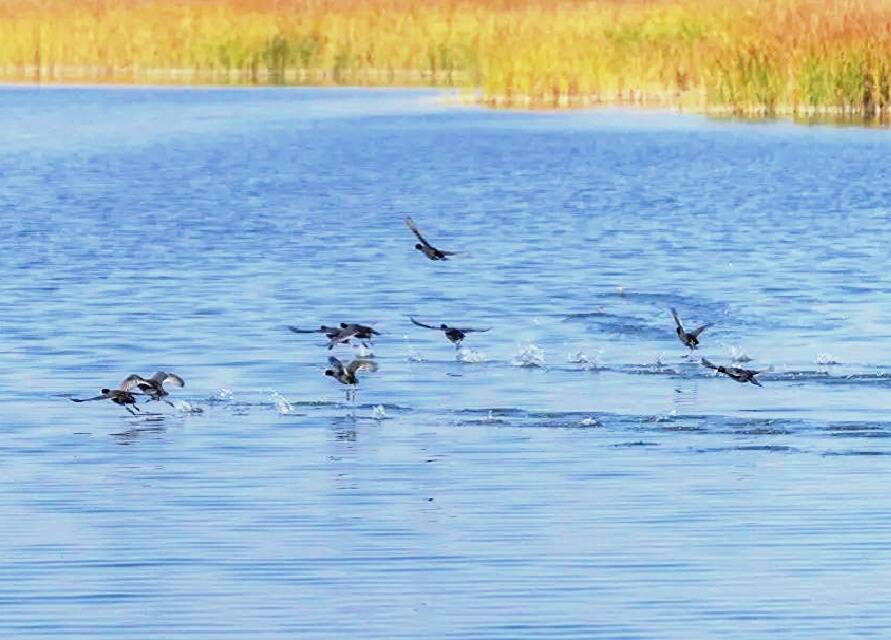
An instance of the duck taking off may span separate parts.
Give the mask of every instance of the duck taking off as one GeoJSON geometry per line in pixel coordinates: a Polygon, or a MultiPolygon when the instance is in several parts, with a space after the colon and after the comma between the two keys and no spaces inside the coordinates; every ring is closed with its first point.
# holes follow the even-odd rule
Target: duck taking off
{"type": "Polygon", "coordinates": [[[755,377],[764,372],[734,367],[726,367],[714,364],[702,357],[701,362],[705,367],[713,370],[718,373],[723,374],[741,383],[745,383],[749,382],[758,386],[762,387],[761,383],[755,377]]]}
{"type": "Polygon", "coordinates": [[[671,306],[671,312],[676,324],[676,332],[679,339],[683,344],[692,350],[696,350],[699,344],[699,335],[715,323],[706,323],[700,326],[691,332],[686,331],[679,316],[675,308],[671,306]]]}
{"type": "Polygon", "coordinates": [[[105,388],[100,391],[101,395],[89,398],[80,399],[76,398],[70,398],[74,402],[86,402],[107,399],[125,408],[131,415],[136,415],[140,411],[136,404],[136,399],[134,394],[128,391],[121,389],[109,389],[105,388]]]}
{"type": "Polygon", "coordinates": [[[164,387],[164,383],[169,383],[181,388],[184,387],[184,380],[179,376],[175,374],[158,370],[151,378],[144,378],[136,374],[132,374],[122,381],[120,388],[125,391],[130,391],[136,389],[149,396],[149,400],[159,401],[163,401],[172,407],[176,406],[166,398],[169,394],[164,387]]]}
{"type": "Polygon", "coordinates": [[[415,245],[415,248],[423,253],[429,259],[435,261],[443,261],[448,260],[448,257],[456,255],[455,252],[440,250],[429,243],[423,236],[412,218],[407,216],[405,222],[420,242],[415,245]]]}
{"type": "Polygon", "coordinates": [[[362,342],[363,346],[366,346],[373,341],[373,337],[381,334],[370,326],[364,325],[357,323],[344,323],[342,322],[338,331],[333,335],[329,336],[328,350],[332,350],[335,345],[339,343],[349,343],[351,339],[357,339],[362,342]]]}
{"type": "Polygon", "coordinates": [[[491,330],[491,327],[483,329],[468,328],[464,327],[461,328],[453,327],[443,323],[438,326],[431,325],[420,322],[413,317],[409,316],[412,323],[418,326],[430,329],[438,330],[442,331],[446,338],[455,345],[456,349],[460,348],[460,344],[466,337],[466,333],[477,332],[487,332],[491,330]]]}
{"type": "Polygon", "coordinates": [[[372,372],[377,370],[377,364],[372,360],[365,358],[359,358],[352,360],[349,364],[345,365],[336,357],[331,356],[328,360],[329,364],[329,368],[324,371],[325,375],[333,378],[343,384],[353,387],[347,391],[347,400],[355,399],[355,388],[359,381],[357,375],[359,371],[365,371],[372,372]]]}

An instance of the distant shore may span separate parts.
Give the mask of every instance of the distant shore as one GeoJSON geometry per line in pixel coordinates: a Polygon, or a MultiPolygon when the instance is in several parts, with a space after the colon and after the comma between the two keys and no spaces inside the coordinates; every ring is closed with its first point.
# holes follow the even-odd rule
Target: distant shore
{"type": "Polygon", "coordinates": [[[0,7],[0,80],[8,82],[292,86],[423,87],[458,90],[475,101],[492,107],[550,109],[622,106],[672,108],[690,112],[752,116],[839,117],[884,123],[891,110],[891,11],[891,4],[878,0],[727,0],[645,0],[640,2],[561,0],[428,0],[422,8],[408,0],[352,0],[340,3],[320,3],[307,0],[209,0],[196,4],[164,0],[123,0],[113,3],[91,0],[82,2],[10,0],[0,7]]]}

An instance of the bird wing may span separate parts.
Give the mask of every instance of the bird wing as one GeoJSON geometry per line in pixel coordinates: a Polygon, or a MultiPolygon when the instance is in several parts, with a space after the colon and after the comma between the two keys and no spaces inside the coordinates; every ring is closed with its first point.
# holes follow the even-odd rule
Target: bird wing
{"type": "Polygon", "coordinates": [[[344,372],[344,368],[342,362],[337,358],[332,356],[328,358],[328,360],[330,366],[336,375],[340,375],[344,372]]]}
{"type": "Polygon", "coordinates": [[[372,372],[377,370],[378,366],[376,362],[372,360],[364,358],[356,358],[347,365],[346,369],[349,374],[354,374],[359,371],[365,371],[372,372]]]}
{"type": "Polygon", "coordinates": [[[695,337],[697,337],[704,331],[708,328],[714,325],[714,323],[705,323],[694,330],[691,335],[695,337]]]}
{"type": "Polygon", "coordinates": [[[464,333],[477,332],[486,332],[490,331],[493,327],[483,328],[485,329],[473,328],[468,328],[460,327],[462,328],[458,328],[458,330],[464,333]]]}
{"type": "Polygon", "coordinates": [[[304,329],[300,329],[296,326],[288,325],[287,328],[292,332],[298,334],[324,333],[324,330],[320,329],[308,330],[304,329]]]}
{"type": "Polygon", "coordinates": [[[152,379],[160,384],[169,383],[179,387],[184,387],[184,380],[176,374],[160,371],[152,375],[152,379]]]}
{"type": "Polygon", "coordinates": [[[718,370],[720,368],[719,367],[715,365],[708,360],[702,357],[701,362],[704,367],[714,370],[718,370]]]}
{"type": "Polygon", "coordinates": [[[106,396],[102,395],[101,395],[93,397],[81,399],[75,398],[70,398],[71,401],[80,403],[81,402],[86,402],[99,400],[106,399],[106,396]]]}
{"type": "Polygon", "coordinates": [[[342,329],[335,335],[331,337],[327,347],[328,350],[332,350],[336,344],[347,340],[356,335],[357,331],[356,326],[351,325],[342,329]]]}
{"type": "Polygon", "coordinates": [[[405,221],[408,226],[414,234],[423,245],[432,249],[435,248],[424,238],[419,229],[411,217],[407,216],[405,219],[405,221]]]}
{"type": "Polygon", "coordinates": [[[146,384],[151,385],[150,381],[136,374],[131,374],[122,381],[119,386],[119,390],[124,391],[130,391],[142,384],[146,384]]]}
{"type": "Polygon", "coordinates": [[[674,319],[678,328],[683,332],[685,332],[682,322],[677,313],[675,308],[671,306],[671,312],[674,319]]]}
{"type": "Polygon", "coordinates": [[[410,316],[410,319],[412,323],[418,326],[436,330],[440,330],[440,327],[438,327],[427,324],[417,321],[417,320],[410,316]]]}

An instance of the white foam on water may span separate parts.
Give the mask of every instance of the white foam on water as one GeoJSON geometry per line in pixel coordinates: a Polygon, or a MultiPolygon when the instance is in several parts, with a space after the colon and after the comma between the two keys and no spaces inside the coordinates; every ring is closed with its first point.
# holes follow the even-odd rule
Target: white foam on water
{"type": "Polygon", "coordinates": [[[478,363],[486,361],[486,357],[484,353],[468,348],[461,347],[458,351],[456,357],[457,361],[465,363],[478,363]]]}
{"type": "Polygon", "coordinates": [[[372,418],[376,420],[383,420],[387,418],[385,408],[381,405],[375,405],[372,410],[372,418]]]}
{"type": "Polygon", "coordinates": [[[533,343],[528,343],[519,347],[519,351],[515,356],[513,362],[514,365],[526,368],[539,368],[544,366],[545,362],[545,355],[543,350],[537,345],[533,343]]]}
{"type": "Polygon", "coordinates": [[[285,398],[279,393],[274,391],[270,395],[270,399],[275,403],[277,412],[281,415],[290,415],[296,413],[294,406],[285,398]]]}

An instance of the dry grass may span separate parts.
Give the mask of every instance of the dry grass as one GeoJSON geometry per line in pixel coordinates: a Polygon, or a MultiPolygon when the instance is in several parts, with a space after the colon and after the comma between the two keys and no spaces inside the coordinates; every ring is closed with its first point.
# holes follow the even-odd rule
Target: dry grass
{"type": "Polygon", "coordinates": [[[663,103],[695,109],[744,113],[817,112],[880,115],[889,110],[889,68],[891,64],[891,3],[884,0],[711,0],[590,1],[500,0],[125,0],[0,0],[0,76],[8,80],[151,82],[177,81],[456,86],[480,90],[483,99],[499,105],[561,106],[596,103],[663,103]]]}

